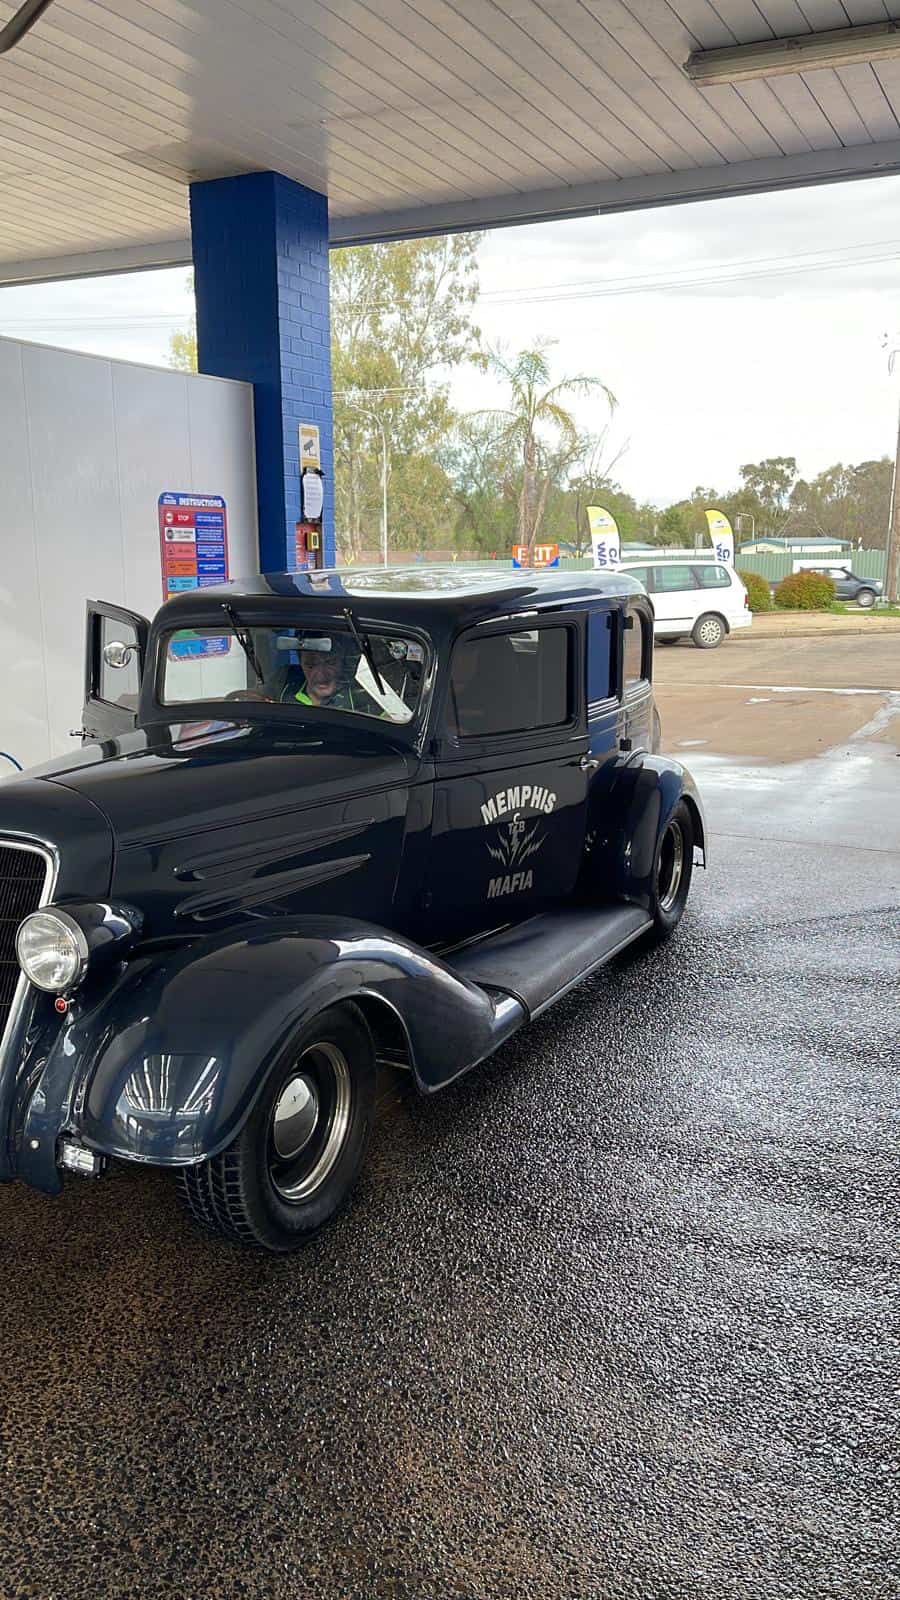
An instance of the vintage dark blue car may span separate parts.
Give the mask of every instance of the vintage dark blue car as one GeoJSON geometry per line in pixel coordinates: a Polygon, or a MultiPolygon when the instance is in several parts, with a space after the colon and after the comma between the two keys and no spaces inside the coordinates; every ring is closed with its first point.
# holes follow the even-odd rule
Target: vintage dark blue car
{"type": "Polygon", "coordinates": [[[677,762],[660,756],[652,688],[653,614],[643,589],[627,576],[419,568],[279,575],[187,593],[165,603],[152,623],[114,606],[89,605],[83,745],[75,754],[0,783],[0,1175],[56,1194],[65,1170],[97,1175],[112,1157],[173,1169],[192,1216],[228,1237],[280,1252],[298,1247],[334,1214],[358,1175],[372,1121],[378,1063],[407,1069],[420,1092],[432,1094],[483,1060],[517,1029],[639,937],[666,938],[681,919],[696,856],[705,862],[706,828],[694,782],[677,762]]]}

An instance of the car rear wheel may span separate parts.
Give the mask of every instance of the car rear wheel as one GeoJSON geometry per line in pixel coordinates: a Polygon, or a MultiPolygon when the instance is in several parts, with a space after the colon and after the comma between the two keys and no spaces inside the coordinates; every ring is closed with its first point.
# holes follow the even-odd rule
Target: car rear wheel
{"type": "Polygon", "coordinates": [[[856,599],[859,606],[867,609],[875,605],[876,596],[873,590],[869,589],[863,589],[858,592],[856,599]]]}
{"type": "Polygon", "coordinates": [[[681,920],[690,889],[693,865],[694,831],[690,812],[686,802],[680,801],[668,822],[660,839],[655,860],[653,886],[650,909],[653,920],[652,937],[659,941],[669,938],[681,920]]]}
{"type": "Polygon", "coordinates": [[[676,645],[679,641],[679,636],[658,636],[655,642],[658,644],[667,645],[676,645]]]}
{"type": "Polygon", "coordinates": [[[698,648],[709,649],[717,647],[725,637],[726,627],[722,618],[715,614],[708,613],[701,616],[695,624],[692,633],[693,642],[698,648]]]}
{"type": "Polygon", "coordinates": [[[373,1117],[375,1094],[375,1059],[371,1036],[356,1010],[344,1006],[327,1009],[303,1029],[278,1061],[243,1129],[226,1150],[196,1167],[184,1169],[179,1178],[182,1199],[193,1218],[230,1239],[279,1253],[297,1250],[327,1224],[347,1199],[362,1166],[373,1117]]]}

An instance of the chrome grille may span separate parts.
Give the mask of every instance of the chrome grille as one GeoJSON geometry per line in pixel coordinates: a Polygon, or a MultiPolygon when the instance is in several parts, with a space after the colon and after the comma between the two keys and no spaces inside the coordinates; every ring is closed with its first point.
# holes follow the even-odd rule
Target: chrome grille
{"type": "Polygon", "coordinates": [[[12,1021],[27,987],[17,960],[15,946],[16,932],[23,918],[47,900],[49,894],[52,866],[49,853],[36,845],[0,839],[0,1058],[12,1021]]]}

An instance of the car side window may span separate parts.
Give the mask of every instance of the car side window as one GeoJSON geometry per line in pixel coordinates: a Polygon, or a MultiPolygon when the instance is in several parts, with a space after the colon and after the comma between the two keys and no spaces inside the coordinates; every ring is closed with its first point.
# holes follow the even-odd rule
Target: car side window
{"type": "Polygon", "coordinates": [[[96,691],[98,698],[107,703],[133,710],[137,708],[140,686],[139,661],[139,643],[133,624],[104,615],[100,617],[99,642],[99,658],[96,662],[96,691]]]}
{"type": "Polygon", "coordinates": [[[650,587],[650,569],[645,566],[630,566],[624,570],[626,575],[638,581],[649,591],[650,587]]]}
{"type": "Polygon", "coordinates": [[[624,620],[623,645],[623,691],[625,695],[650,678],[651,646],[651,626],[644,614],[635,609],[629,611],[624,620]]]}
{"type": "Polygon", "coordinates": [[[694,574],[694,570],[690,565],[669,563],[654,567],[654,587],[656,591],[661,593],[696,589],[699,585],[694,574]]]}
{"type": "Polygon", "coordinates": [[[724,566],[705,564],[692,568],[699,587],[706,588],[731,587],[731,579],[728,571],[724,566]]]}
{"type": "Polygon", "coordinates": [[[615,666],[613,648],[614,632],[610,625],[615,617],[614,611],[596,610],[589,613],[587,652],[587,699],[589,707],[616,695],[615,666]]]}
{"type": "Polygon", "coordinates": [[[491,737],[504,734],[549,728],[567,723],[571,717],[573,640],[571,629],[560,625],[463,639],[456,645],[452,659],[446,718],[451,733],[459,739],[491,737]]]}

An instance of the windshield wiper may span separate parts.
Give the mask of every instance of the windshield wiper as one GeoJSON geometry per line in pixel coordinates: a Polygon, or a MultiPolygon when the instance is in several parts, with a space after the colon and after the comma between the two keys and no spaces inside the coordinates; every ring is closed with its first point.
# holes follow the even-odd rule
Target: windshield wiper
{"type": "Polygon", "coordinates": [[[250,630],[240,620],[231,604],[223,601],[222,607],[230,621],[236,637],[259,683],[265,683],[265,678],[255,651],[250,630]]]}
{"type": "Polygon", "coordinates": [[[370,642],[367,635],[361,633],[349,608],[343,608],[343,613],[355,641],[363,654],[372,673],[380,694],[386,694],[386,690],[376,665],[370,642]]]}
{"type": "Polygon", "coordinates": [[[50,4],[52,0],[24,0],[24,2],[0,31],[0,54],[10,51],[30,30],[50,4]]]}

